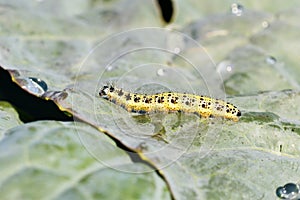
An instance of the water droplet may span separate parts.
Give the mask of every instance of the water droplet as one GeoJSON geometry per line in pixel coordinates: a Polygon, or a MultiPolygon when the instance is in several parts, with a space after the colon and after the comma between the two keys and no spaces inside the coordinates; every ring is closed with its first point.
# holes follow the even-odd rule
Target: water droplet
{"type": "Polygon", "coordinates": [[[181,51],[182,50],[178,47],[174,48],[174,51],[172,51],[176,54],[180,53],[181,51]]]}
{"type": "Polygon", "coordinates": [[[109,65],[106,67],[107,72],[108,71],[112,71],[113,70],[113,66],[109,65]]]}
{"type": "Polygon", "coordinates": [[[221,62],[220,62],[217,67],[217,72],[218,72],[223,76],[225,76],[222,78],[227,78],[225,77],[229,75],[233,72],[234,68],[234,67],[230,61],[226,60],[221,62]]]}
{"type": "Polygon", "coordinates": [[[275,58],[272,56],[268,56],[268,58],[267,56],[265,60],[268,64],[272,65],[276,64],[277,61],[276,58],[275,58]]]}
{"type": "Polygon", "coordinates": [[[16,78],[16,80],[21,86],[21,87],[29,92],[38,96],[40,96],[44,94],[47,90],[48,88],[46,83],[42,80],[38,78],[30,77],[28,78],[16,78]]]}
{"type": "Polygon", "coordinates": [[[157,70],[157,75],[160,76],[164,76],[166,72],[165,69],[160,68],[160,69],[157,70]]]}
{"type": "Polygon", "coordinates": [[[282,187],[283,186],[278,187],[276,190],[276,194],[279,198],[284,199],[289,199],[291,200],[300,198],[299,187],[300,186],[294,183],[287,183],[287,184],[282,187]]]}
{"type": "Polygon", "coordinates": [[[270,25],[268,21],[263,21],[262,24],[263,29],[264,28],[268,28],[270,25]]]}
{"type": "Polygon", "coordinates": [[[231,13],[237,16],[241,16],[243,13],[243,11],[244,9],[242,5],[235,3],[234,2],[231,6],[231,13]]]}
{"type": "Polygon", "coordinates": [[[227,71],[230,72],[232,71],[232,68],[229,64],[226,68],[227,71]]]}
{"type": "Polygon", "coordinates": [[[30,79],[34,82],[36,83],[41,87],[42,87],[44,91],[47,91],[48,90],[48,86],[47,86],[46,82],[38,78],[30,77],[28,78],[30,79]]]}

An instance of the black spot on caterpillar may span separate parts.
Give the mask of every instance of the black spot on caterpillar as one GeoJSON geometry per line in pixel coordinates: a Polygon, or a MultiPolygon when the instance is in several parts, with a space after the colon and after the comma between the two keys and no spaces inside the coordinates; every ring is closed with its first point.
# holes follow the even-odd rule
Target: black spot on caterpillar
{"type": "Polygon", "coordinates": [[[195,113],[202,117],[208,118],[209,117],[221,117],[233,120],[234,121],[238,121],[238,117],[242,115],[241,114],[240,110],[235,106],[225,101],[204,96],[200,96],[192,94],[167,92],[150,95],[131,93],[118,88],[112,85],[106,85],[101,88],[99,93],[100,97],[108,100],[124,108],[130,112],[146,113],[160,111],[164,112],[177,111],[189,113],[195,113]]]}

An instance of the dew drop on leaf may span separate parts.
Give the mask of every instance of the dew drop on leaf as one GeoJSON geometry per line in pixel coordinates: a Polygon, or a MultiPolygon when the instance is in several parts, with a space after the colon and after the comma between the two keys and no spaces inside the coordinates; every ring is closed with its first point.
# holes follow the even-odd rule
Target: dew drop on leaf
{"type": "Polygon", "coordinates": [[[30,77],[28,78],[30,79],[37,84],[42,88],[43,88],[44,91],[47,91],[48,90],[48,86],[47,86],[46,82],[38,78],[30,77]]]}
{"type": "Polygon", "coordinates": [[[182,50],[178,47],[176,47],[175,49],[174,47],[174,52],[175,54],[179,54],[181,51],[182,50]]]}
{"type": "Polygon", "coordinates": [[[268,56],[265,60],[268,64],[273,65],[277,62],[276,58],[275,58],[272,56],[268,56]]]}
{"type": "Polygon", "coordinates": [[[114,68],[114,67],[110,65],[106,67],[107,72],[108,71],[112,71],[114,68]]]}
{"type": "Polygon", "coordinates": [[[221,74],[223,78],[228,78],[233,72],[234,74],[234,67],[230,61],[226,60],[225,60],[221,62],[217,65],[217,72],[221,74]]]}
{"type": "Polygon", "coordinates": [[[276,194],[279,198],[284,199],[295,200],[300,199],[299,186],[298,184],[292,183],[287,183],[287,184],[282,187],[283,186],[278,187],[276,190],[276,194]]]}
{"type": "Polygon", "coordinates": [[[264,28],[268,28],[270,25],[271,24],[267,21],[263,21],[262,24],[263,29],[264,28]]]}
{"type": "Polygon", "coordinates": [[[234,2],[231,6],[231,13],[237,16],[241,16],[243,13],[243,11],[244,9],[242,5],[235,3],[234,2]]]}
{"type": "Polygon", "coordinates": [[[47,91],[48,87],[45,81],[42,80],[38,78],[31,77],[25,78],[17,78],[16,80],[21,86],[21,87],[29,92],[38,96],[40,96],[44,94],[47,91]]]}
{"type": "Polygon", "coordinates": [[[160,76],[164,76],[165,74],[165,70],[161,68],[157,70],[157,75],[160,76]]]}

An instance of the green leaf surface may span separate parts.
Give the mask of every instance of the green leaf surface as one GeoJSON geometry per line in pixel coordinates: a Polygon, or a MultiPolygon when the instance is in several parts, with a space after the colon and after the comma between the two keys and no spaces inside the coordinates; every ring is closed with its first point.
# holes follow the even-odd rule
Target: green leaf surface
{"type": "MultiPolygon", "coordinates": [[[[53,129],[40,131],[29,130],[30,134],[36,134],[39,139],[32,143],[30,135],[21,134],[28,125],[14,129],[17,133],[8,136],[0,143],[15,153],[4,158],[13,160],[6,163],[5,175],[12,173],[5,181],[3,191],[11,191],[13,187],[27,188],[29,175],[37,178],[33,180],[47,185],[42,189],[58,191],[48,198],[88,199],[109,197],[119,199],[118,193],[111,192],[111,188],[120,188],[134,199],[155,198],[170,198],[164,192],[165,186],[154,187],[154,194],[144,190],[150,179],[161,186],[159,175],[153,174],[153,169],[130,161],[124,154],[124,149],[133,157],[137,157],[156,168],[168,185],[174,199],[274,199],[276,188],[288,182],[299,182],[300,104],[298,54],[299,22],[288,13],[298,13],[299,1],[266,1],[259,3],[243,0],[244,12],[240,17],[230,13],[232,2],[200,1],[174,1],[178,13],[171,27],[178,31],[156,28],[143,28],[151,26],[160,26],[154,4],[150,4],[145,1],[135,1],[126,9],[129,1],[93,1],[86,3],[78,0],[70,8],[66,2],[52,6],[60,9],[54,14],[45,11],[49,4],[39,4],[40,11],[35,12],[33,4],[24,9],[12,2],[10,6],[4,6],[6,13],[2,19],[3,27],[0,43],[1,61],[6,69],[10,68],[17,69],[18,74],[14,74],[14,78],[39,77],[47,83],[49,90],[43,97],[54,100],[62,110],[72,113],[76,119],[92,125],[113,138],[125,147],[117,150],[118,154],[110,152],[93,138],[82,134],[79,141],[61,130],[61,123],[53,123],[53,129]],[[237,106],[243,112],[239,122],[219,119],[201,119],[197,116],[181,113],[156,113],[145,115],[129,113],[119,106],[98,97],[99,88],[109,81],[126,90],[149,94],[165,91],[172,91],[202,94],[226,100],[237,106]],[[86,171],[85,162],[87,166],[100,164],[93,159],[112,162],[121,158],[126,160],[120,165],[113,165],[116,169],[128,172],[117,172],[102,166],[101,171],[86,177],[79,176],[86,171]],[[21,140],[20,147],[11,149],[12,135],[26,137],[21,140]],[[56,144],[67,154],[54,154],[56,144]],[[76,144],[74,151],[68,148],[69,141],[76,144]],[[59,136],[45,133],[58,129],[59,136]],[[51,142],[51,146],[43,145],[44,137],[51,142]],[[49,155],[48,151],[54,151],[50,160],[42,155],[49,155]],[[131,177],[136,171],[140,172],[141,178],[131,177]],[[43,176],[51,181],[45,184],[43,176]],[[32,149],[40,145],[43,150],[32,149]],[[135,183],[136,188],[132,187],[128,183],[135,183]]],[[[38,191],[29,190],[30,195],[42,195],[38,191]]],[[[92,129],[84,126],[81,130],[88,133],[92,129]]],[[[47,125],[40,123],[38,129],[42,130],[47,125]]]]}
{"type": "MultiPolygon", "coordinates": [[[[241,108],[243,115],[239,122],[232,122],[215,119],[201,120],[197,116],[170,114],[165,115],[157,114],[146,116],[139,116],[133,115],[115,105],[100,99],[97,100],[95,113],[81,113],[86,120],[88,116],[94,116],[96,125],[104,128],[107,132],[120,140],[126,145],[141,153],[161,171],[170,185],[175,197],[179,199],[195,199],[201,197],[205,199],[236,199],[240,197],[247,199],[274,198],[274,189],[283,182],[297,181],[299,172],[299,158],[300,152],[298,146],[300,141],[299,122],[300,110],[290,106],[299,103],[300,93],[288,91],[284,92],[270,92],[255,96],[246,96],[229,99],[241,108]]],[[[80,104],[87,104],[88,100],[84,102],[82,98],[80,104]]],[[[83,142],[87,148],[91,148],[87,142],[83,142]]],[[[79,99],[76,94],[73,99],[79,99]]]]}
{"type": "Polygon", "coordinates": [[[0,168],[1,172],[0,179],[0,183],[1,199],[119,199],[123,198],[128,199],[166,199],[170,198],[169,193],[167,192],[165,183],[153,172],[149,173],[139,173],[149,169],[149,167],[143,164],[132,163],[128,155],[114,145],[111,140],[90,126],[79,123],[66,123],[50,121],[41,121],[19,126],[6,132],[6,136],[0,143],[0,168]],[[97,147],[93,148],[100,154],[97,161],[82,145],[81,137],[93,143],[97,147]],[[135,173],[130,173],[130,171],[135,171],[135,173]]]}
{"type": "Polygon", "coordinates": [[[18,114],[15,110],[9,103],[2,101],[0,101],[0,142],[4,136],[4,134],[7,130],[11,128],[19,125],[23,123],[18,119],[18,114]]]}

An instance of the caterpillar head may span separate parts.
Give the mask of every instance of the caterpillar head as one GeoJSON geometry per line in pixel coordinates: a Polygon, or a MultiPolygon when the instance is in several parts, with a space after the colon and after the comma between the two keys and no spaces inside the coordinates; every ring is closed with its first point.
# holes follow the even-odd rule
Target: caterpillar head
{"type": "Polygon", "coordinates": [[[114,91],[115,89],[115,87],[111,85],[104,85],[101,89],[99,93],[99,96],[106,99],[108,98],[108,95],[109,93],[114,91]]]}
{"type": "Polygon", "coordinates": [[[106,85],[102,87],[99,93],[99,97],[100,96],[103,98],[107,99],[108,97],[109,92],[113,92],[115,89],[112,85],[108,86],[110,85],[106,85]]]}

